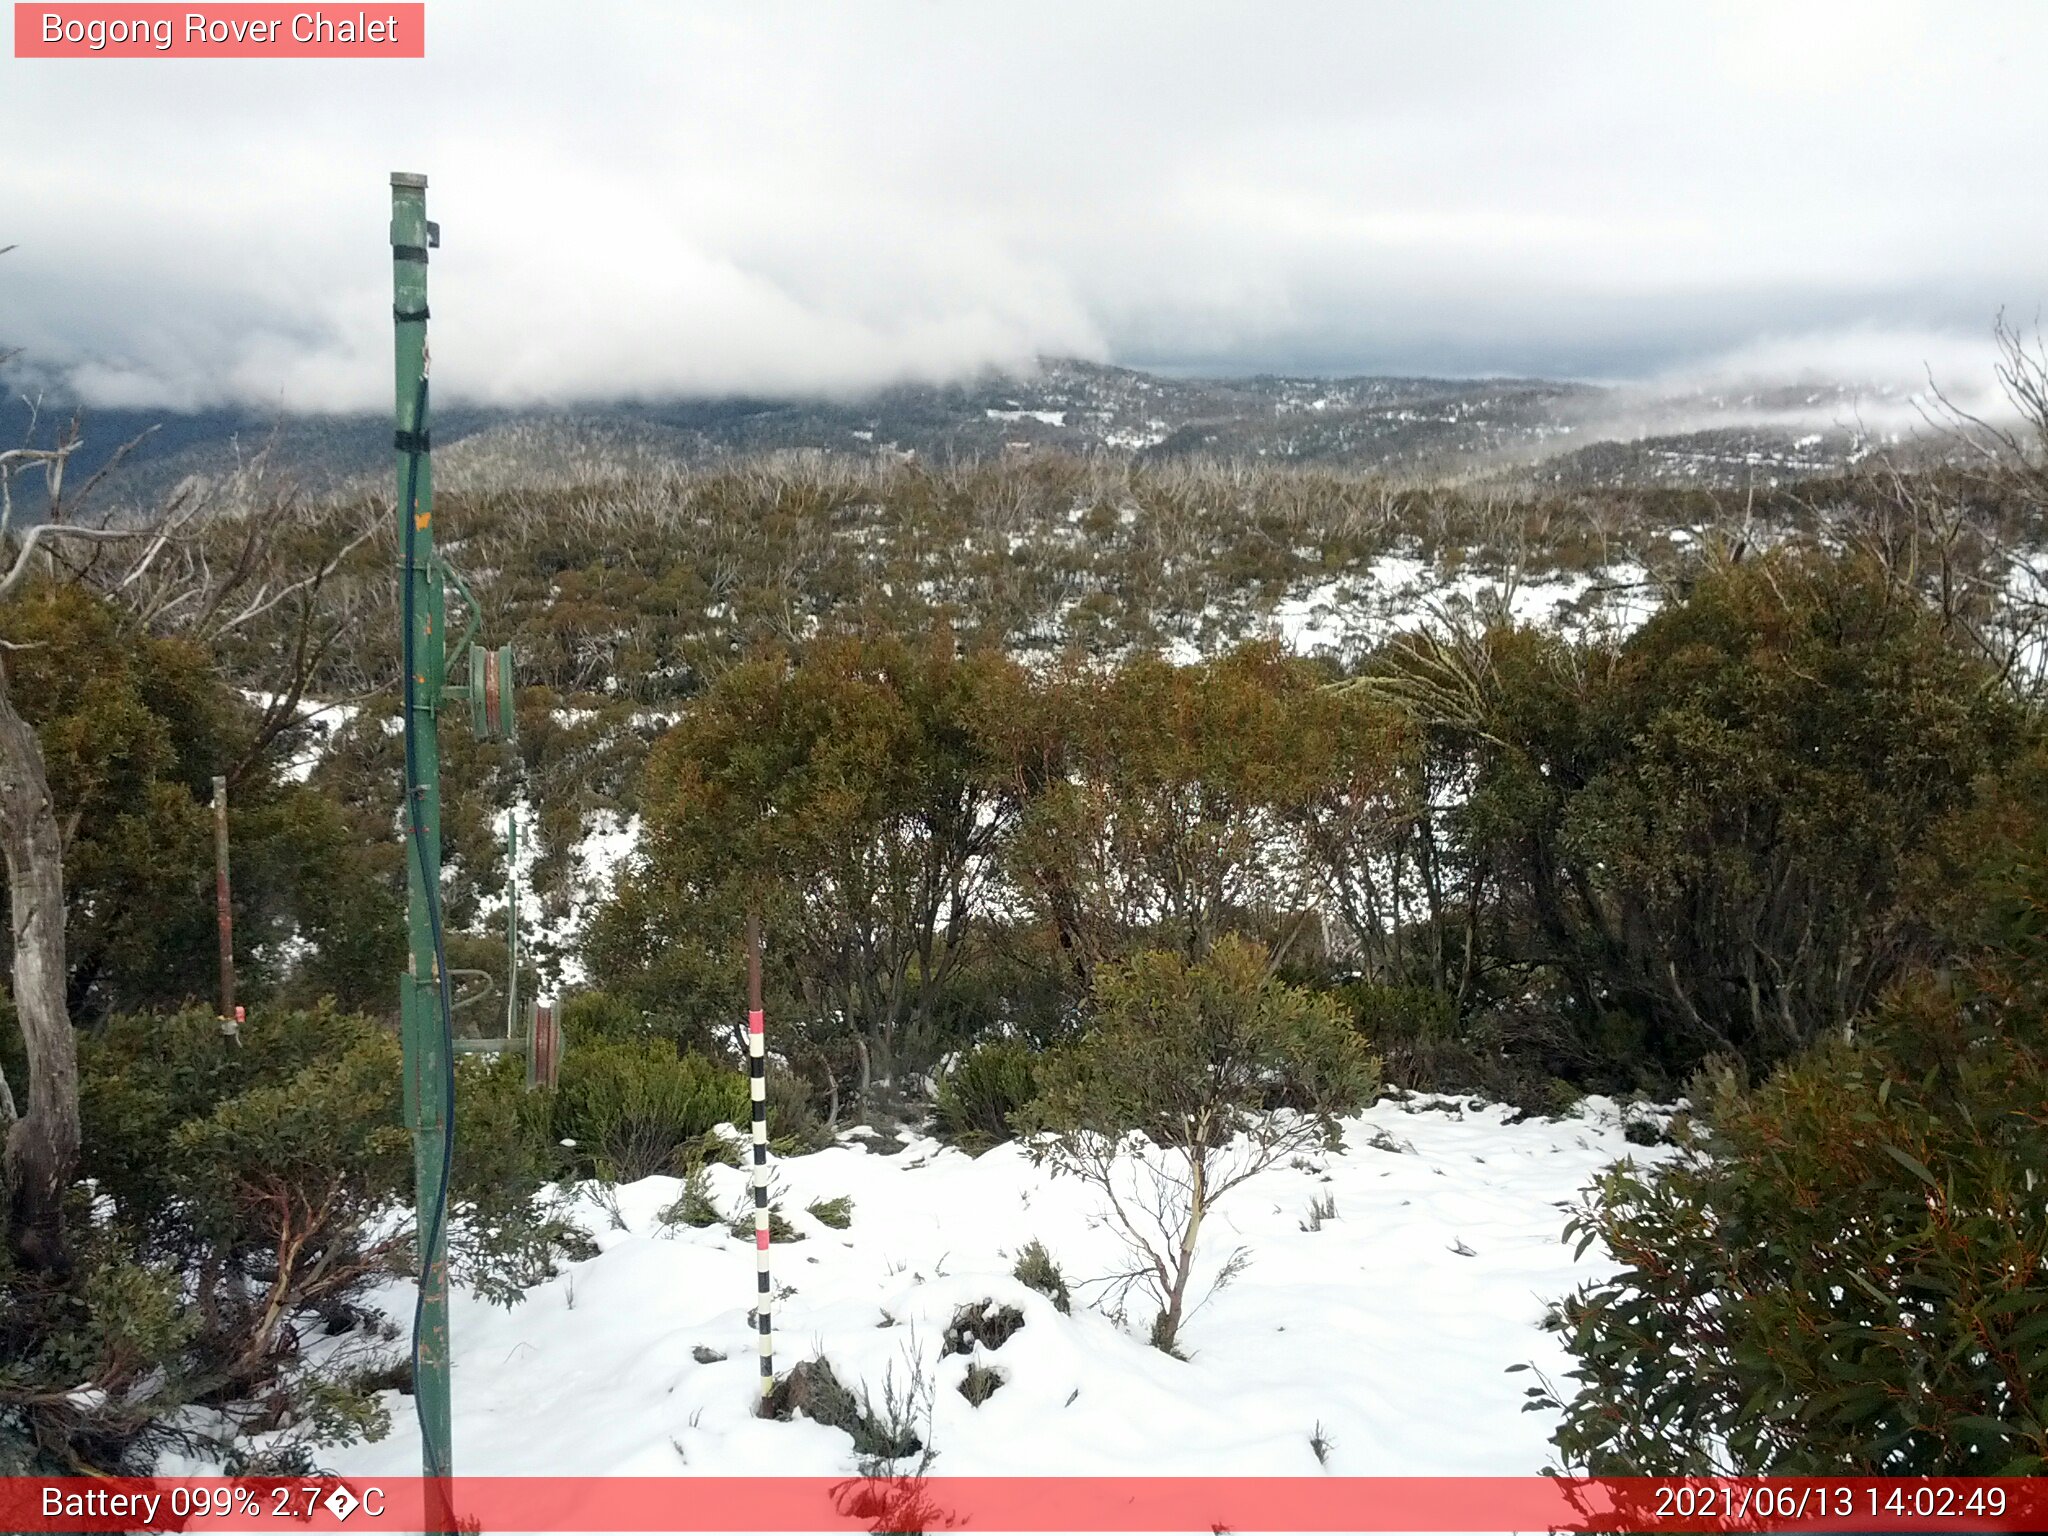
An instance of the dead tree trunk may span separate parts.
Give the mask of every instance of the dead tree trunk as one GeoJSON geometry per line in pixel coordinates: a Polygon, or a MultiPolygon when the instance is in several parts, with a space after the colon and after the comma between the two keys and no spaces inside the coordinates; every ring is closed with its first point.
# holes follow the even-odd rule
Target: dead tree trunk
{"type": "Polygon", "coordinates": [[[5,1186],[8,1209],[8,1240],[15,1253],[31,1268],[62,1271],[70,1264],[62,1226],[62,1201],[74,1174],[80,1139],[76,1042],[65,997],[65,908],[61,841],[38,736],[14,708],[0,663],[0,850],[4,850],[12,925],[12,993],[27,1058],[27,1080],[18,1118],[5,1128],[5,1186]]]}

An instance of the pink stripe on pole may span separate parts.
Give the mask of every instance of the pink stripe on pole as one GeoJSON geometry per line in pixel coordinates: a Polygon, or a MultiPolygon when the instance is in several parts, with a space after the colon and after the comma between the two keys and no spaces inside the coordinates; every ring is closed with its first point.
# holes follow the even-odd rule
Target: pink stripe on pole
{"type": "Polygon", "coordinates": [[[768,1249],[770,1244],[770,1232],[766,1229],[756,1231],[757,1248],[763,1250],[768,1249]]]}
{"type": "Polygon", "coordinates": [[[764,1014],[762,1010],[751,1010],[748,1016],[748,1026],[750,1033],[762,1033],[764,1029],[764,1014]]]}

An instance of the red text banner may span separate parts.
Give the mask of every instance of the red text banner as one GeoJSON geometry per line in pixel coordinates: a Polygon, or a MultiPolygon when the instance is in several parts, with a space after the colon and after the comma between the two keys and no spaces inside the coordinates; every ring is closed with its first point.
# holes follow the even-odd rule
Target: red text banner
{"type": "Polygon", "coordinates": [[[492,1532],[817,1532],[957,1529],[979,1532],[1380,1532],[2038,1531],[2048,1528],[2048,1478],[1980,1479],[1754,1478],[1700,1479],[1112,1477],[742,1478],[680,1476],[653,1478],[458,1478],[440,1485],[417,1478],[279,1479],[0,1479],[0,1529],[22,1532],[171,1530],[225,1532],[482,1530],[492,1532]]]}
{"type": "Polygon", "coordinates": [[[393,3],[350,7],[252,3],[193,5],[93,3],[89,4],[14,4],[14,50],[16,58],[423,58],[425,54],[425,4],[393,3]]]}

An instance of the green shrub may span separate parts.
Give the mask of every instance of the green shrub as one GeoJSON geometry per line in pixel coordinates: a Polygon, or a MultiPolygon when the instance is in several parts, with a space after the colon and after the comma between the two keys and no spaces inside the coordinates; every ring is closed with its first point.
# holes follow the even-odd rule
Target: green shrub
{"type": "Polygon", "coordinates": [[[807,1208],[808,1213],[825,1226],[838,1230],[844,1230],[850,1227],[854,1203],[849,1195],[828,1199],[822,1199],[812,1202],[807,1208]]]}
{"type": "MultiPolygon", "coordinates": [[[[2038,1474],[2048,1469],[2048,1226],[2040,1191],[2048,1188],[2048,1062],[2038,1021],[2020,1031],[1972,1025],[1962,1001],[1924,985],[1896,999],[1870,1040],[1825,1045],[1752,1090],[1724,1071],[1712,1091],[1707,1135],[1685,1134],[1677,1161],[1647,1171],[1625,1164],[1601,1181],[1568,1228],[1582,1242],[1601,1241],[1622,1268],[1568,1300],[1561,1318],[1578,1385],[1555,1438],[1567,1461],[1599,1475],[1762,1474],[2038,1474]]],[[[1561,1406],[1555,1395],[1538,1389],[1540,1406],[1561,1406]]]]}
{"type": "Polygon", "coordinates": [[[665,1041],[630,1042],[600,1037],[565,1049],[553,1107],[553,1129],[557,1139],[569,1141],[576,1172],[611,1182],[631,1182],[650,1175],[683,1171],[709,1131],[721,1123],[744,1124],[750,1114],[746,1076],[695,1055],[680,1055],[665,1041]]]}
{"type": "Polygon", "coordinates": [[[1001,1370],[977,1361],[971,1363],[959,1387],[961,1393],[971,1405],[978,1407],[985,1402],[1004,1384],[1006,1377],[1001,1370]]]}
{"type": "Polygon", "coordinates": [[[1374,1052],[1379,1055],[1389,1084],[1422,1092],[1479,1091],[1484,1069],[1471,1045],[1459,1038],[1454,1006],[1448,996],[1434,988],[1354,982],[1336,992],[1355,1012],[1356,1026],[1374,1052]]]}
{"type": "MultiPolygon", "coordinates": [[[[70,1203],[77,1264],[71,1276],[0,1274],[0,1440],[25,1434],[37,1465],[55,1468],[147,1468],[156,1452],[173,1446],[250,1467],[299,1465],[314,1447],[375,1432],[382,1418],[357,1350],[353,1365],[309,1363],[292,1338],[310,1324],[338,1332],[360,1326],[367,1293],[413,1262],[412,1224],[385,1219],[412,1202],[412,1149],[401,1120],[399,1043],[381,1023],[323,1008],[302,1011],[258,1006],[232,1040],[209,1012],[111,1019],[81,1042],[82,1183],[70,1203]],[[249,1461],[245,1437],[261,1430],[265,1451],[249,1461]]],[[[541,1276],[577,1236],[536,1194],[551,1169],[544,1096],[527,1096],[512,1062],[461,1062],[456,1093],[458,1137],[451,1260],[456,1276],[501,1301],[541,1276]]]]}
{"type": "Polygon", "coordinates": [[[1289,986],[1270,975],[1265,950],[1228,935],[1197,963],[1157,950],[1097,969],[1095,1023],[1078,1040],[1047,1055],[1039,1070],[1041,1093],[1020,1119],[1049,1135],[1032,1154],[1104,1192],[1108,1218],[1130,1250],[1130,1271],[1160,1305],[1151,1336],[1160,1349],[1172,1353],[1186,1312],[1199,1235],[1216,1202],[1248,1178],[1310,1147],[1336,1144],[1338,1116],[1354,1110],[1378,1088],[1378,1062],[1368,1054],[1340,1005],[1328,995],[1289,986]],[[1124,1155],[1133,1131],[1159,1149],[1157,1161],[1124,1155]]]}
{"type": "MultiPolygon", "coordinates": [[[[1475,776],[1455,819],[1464,858],[1501,883],[1502,961],[1545,992],[1562,1029],[1543,1045],[1543,1064],[1590,1087],[1676,1086],[1712,1054],[1738,1055],[1754,1076],[1843,1029],[1929,953],[1921,866],[1944,825],[2025,743],[2022,715],[1990,669],[1935,608],[1904,593],[1874,563],[1802,546],[1706,571],[1618,645],[1588,655],[1555,636],[1502,628],[1472,642],[1472,657],[1426,707],[1430,724],[1460,742],[1475,776]]],[[[1442,655],[1419,669],[1411,646],[1396,687],[1419,699],[1446,682],[1442,655]]]]}
{"type": "Polygon", "coordinates": [[[990,1040],[969,1050],[937,1084],[934,1106],[940,1132],[965,1148],[978,1150],[1015,1137],[1014,1117],[1037,1096],[1037,1057],[1024,1043],[1010,1040],[990,1040]]]}
{"type": "Polygon", "coordinates": [[[766,1075],[767,1122],[771,1148],[779,1156],[793,1156],[821,1150],[833,1143],[832,1131],[816,1110],[813,1088],[805,1078],[794,1072],[771,1065],[766,1075]]]}
{"type": "Polygon", "coordinates": [[[699,1166],[686,1175],[683,1188],[676,1201],[661,1213],[659,1220],[665,1226],[683,1225],[701,1229],[722,1224],[727,1219],[719,1210],[711,1193],[708,1179],[703,1168],[699,1166]]]}
{"type": "MultiPolygon", "coordinates": [[[[83,1170],[112,1201],[122,1222],[162,1232],[182,1224],[176,1198],[181,1168],[165,1151],[179,1127],[205,1118],[246,1091],[290,1082],[305,1069],[381,1038],[394,1047],[396,1042],[373,1021],[323,1007],[304,1011],[257,1008],[241,1026],[239,1039],[226,1037],[212,1014],[198,1010],[172,1016],[121,1015],[80,1038],[80,1061],[83,1170]]],[[[390,1124],[397,1126],[395,1075],[390,1124]]]]}
{"type": "Polygon", "coordinates": [[[1621,1268],[1567,1300],[1560,1317],[1578,1386],[1568,1399],[1539,1388],[1537,1404],[1564,1407],[1556,1441],[1567,1461],[1596,1473],[2041,1474],[2048,1467],[2048,1084],[2048,756],[2038,749],[2011,770],[1954,831],[1968,898],[1951,905],[1950,963],[1897,984],[1875,1013],[1752,1088],[1725,1067],[1691,1095],[1700,1115],[1673,1121],[1677,1158],[1646,1172],[1624,1164],[1594,1188],[1572,1222],[1581,1242],[1602,1241],[1621,1268]]]}
{"type": "Polygon", "coordinates": [[[640,1009],[619,995],[601,990],[587,990],[572,994],[563,1003],[560,1023],[564,1042],[572,1047],[596,1040],[644,1040],[650,1032],[644,1015],[640,1009]]]}
{"type": "MultiPolygon", "coordinates": [[[[749,1196],[728,1223],[728,1232],[737,1239],[750,1242],[755,1239],[757,1229],[754,1209],[749,1196]]],[[[769,1227],[771,1242],[780,1244],[804,1241],[804,1234],[792,1226],[783,1215],[778,1205],[771,1205],[769,1213],[769,1227]]]]}
{"type": "Polygon", "coordinates": [[[1071,1313],[1071,1297],[1068,1285],[1058,1264],[1040,1240],[1033,1239],[1020,1250],[1013,1272],[1014,1278],[1051,1300],[1058,1311],[1064,1314],[1071,1313]]]}
{"type": "Polygon", "coordinates": [[[570,1221],[559,1197],[537,1193],[567,1175],[573,1166],[567,1149],[560,1147],[553,1130],[553,1094],[526,1087],[524,1059],[511,1054],[457,1059],[456,1146],[452,1193],[457,1217],[449,1233],[451,1263],[481,1296],[508,1305],[525,1289],[555,1275],[557,1258],[587,1259],[597,1252],[587,1235],[570,1221]]]}

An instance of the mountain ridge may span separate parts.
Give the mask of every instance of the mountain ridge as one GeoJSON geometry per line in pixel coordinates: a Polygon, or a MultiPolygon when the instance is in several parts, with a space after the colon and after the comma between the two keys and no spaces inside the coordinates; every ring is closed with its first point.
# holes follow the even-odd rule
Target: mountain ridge
{"type": "MultiPolygon", "coordinates": [[[[942,385],[900,384],[852,398],[731,396],[516,407],[455,405],[436,410],[433,429],[443,486],[455,490],[574,478],[593,479],[789,450],[961,460],[1040,451],[1124,455],[1141,462],[1206,457],[1325,467],[1408,478],[1503,478],[1563,487],[1632,482],[1727,486],[1837,472],[1905,433],[1875,430],[1860,419],[1866,406],[1896,420],[1904,399],[1838,383],[1782,382],[1719,390],[1603,385],[1539,379],[1406,376],[1183,378],[1070,359],[1045,359],[1033,374],[990,373],[942,385]]],[[[388,471],[388,418],[380,413],[269,413],[223,407],[210,411],[86,410],[85,444],[73,466],[73,484],[102,466],[116,446],[140,438],[109,494],[127,505],[159,502],[190,481],[221,481],[266,451],[270,470],[316,498],[377,486],[388,471]]],[[[20,440],[28,409],[18,397],[0,408],[0,440],[20,440]]],[[[44,404],[44,429],[60,412],[44,404]]]]}

